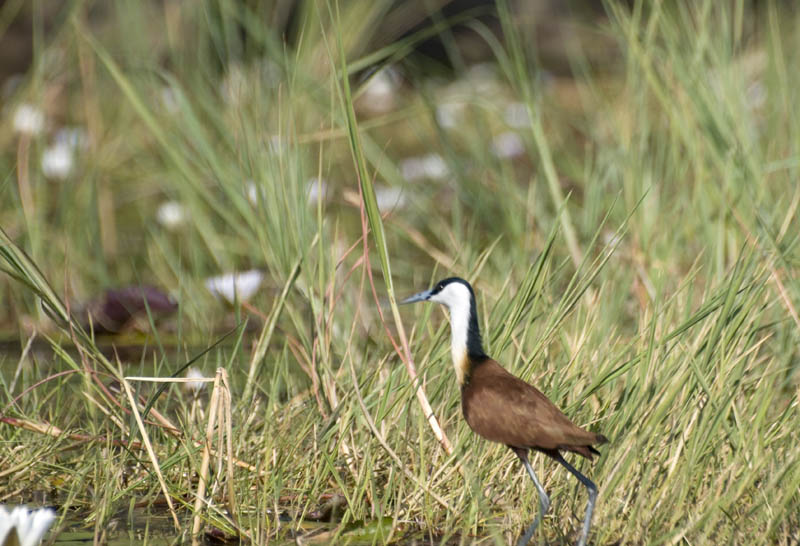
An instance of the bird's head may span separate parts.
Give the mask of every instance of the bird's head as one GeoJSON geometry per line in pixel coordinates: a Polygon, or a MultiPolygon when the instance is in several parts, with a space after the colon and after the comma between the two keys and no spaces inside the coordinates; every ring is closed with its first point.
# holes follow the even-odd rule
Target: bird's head
{"type": "Polygon", "coordinates": [[[404,304],[421,301],[430,301],[439,303],[447,306],[450,315],[451,333],[451,351],[459,384],[464,385],[468,380],[472,366],[479,362],[483,362],[488,358],[483,350],[473,290],[468,282],[458,277],[453,277],[439,281],[433,288],[414,295],[399,303],[404,304]]]}
{"type": "Polygon", "coordinates": [[[431,289],[416,294],[400,302],[402,304],[407,304],[422,301],[430,301],[442,304],[448,307],[451,311],[455,309],[464,309],[469,310],[474,299],[474,294],[472,288],[468,282],[458,277],[452,277],[440,281],[431,289]]]}

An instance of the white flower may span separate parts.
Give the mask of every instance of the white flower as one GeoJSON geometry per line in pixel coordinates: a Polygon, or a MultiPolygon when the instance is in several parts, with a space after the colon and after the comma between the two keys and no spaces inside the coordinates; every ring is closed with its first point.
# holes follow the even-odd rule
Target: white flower
{"type": "Polygon", "coordinates": [[[307,200],[310,205],[316,205],[320,200],[324,201],[327,197],[328,189],[328,185],[326,180],[313,177],[306,183],[306,190],[307,200]]]}
{"type": "Polygon", "coordinates": [[[521,102],[512,102],[506,106],[504,113],[504,118],[507,125],[512,128],[518,129],[529,128],[531,124],[531,120],[527,105],[521,102]]]}
{"type": "Polygon", "coordinates": [[[13,120],[13,125],[16,132],[24,134],[33,135],[41,133],[44,128],[45,121],[45,117],[42,111],[34,106],[26,103],[21,103],[16,109],[13,120]]]}
{"type": "Polygon", "coordinates": [[[241,273],[228,273],[218,276],[209,278],[205,280],[205,285],[208,291],[232,304],[236,301],[247,301],[257,292],[264,277],[264,272],[257,270],[251,270],[241,273]]]}
{"type": "Polygon", "coordinates": [[[258,203],[259,195],[259,190],[258,186],[254,180],[250,179],[246,181],[245,186],[246,195],[251,204],[255,205],[258,203]]]}
{"type": "Polygon", "coordinates": [[[396,93],[400,76],[396,69],[392,67],[388,67],[382,69],[370,77],[363,90],[359,98],[359,103],[374,113],[383,113],[389,111],[394,108],[396,93]]]}
{"type": "Polygon", "coordinates": [[[423,156],[406,158],[400,162],[400,169],[403,176],[407,181],[414,181],[426,178],[434,180],[439,180],[447,177],[450,173],[449,167],[443,158],[438,154],[433,153],[423,156]]]}
{"type": "Polygon", "coordinates": [[[169,86],[164,86],[161,90],[161,100],[162,104],[167,111],[172,114],[176,113],[179,109],[178,98],[176,90],[169,86]]]}
{"type": "Polygon", "coordinates": [[[0,504],[0,546],[14,545],[25,546],[34,546],[39,543],[44,534],[52,524],[56,516],[54,510],[47,508],[29,510],[23,506],[14,507],[10,512],[0,504]]]}
{"type": "Polygon", "coordinates": [[[202,380],[207,379],[200,370],[194,367],[190,367],[186,373],[186,378],[193,380],[183,383],[185,390],[195,395],[205,388],[207,382],[202,380]]]}
{"type": "Polygon", "coordinates": [[[467,71],[466,78],[472,85],[474,89],[478,94],[485,95],[496,93],[499,89],[499,85],[497,79],[497,71],[493,63],[479,63],[470,67],[467,71]]]}
{"type": "Polygon", "coordinates": [[[72,171],[74,164],[73,149],[69,144],[57,142],[44,150],[41,160],[41,168],[43,173],[47,178],[56,179],[66,179],[72,171]]]}
{"type": "Polygon", "coordinates": [[[225,103],[231,106],[235,106],[239,104],[244,97],[248,89],[247,76],[240,65],[229,65],[227,72],[220,83],[220,93],[225,103]]]}
{"type": "Polygon", "coordinates": [[[492,151],[497,157],[505,159],[513,158],[519,156],[524,155],[525,151],[525,146],[523,140],[517,133],[508,131],[496,136],[493,140],[492,145],[492,151]]]}
{"type": "Polygon", "coordinates": [[[181,203],[174,201],[167,201],[160,205],[156,213],[157,221],[163,226],[168,229],[175,229],[185,222],[186,216],[185,209],[181,203]]]}
{"type": "Polygon", "coordinates": [[[379,186],[375,188],[375,194],[378,207],[381,212],[391,211],[392,210],[402,208],[406,205],[407,200],[403,191],[401,188],[379,186]]]}
{"type": "Polygon", "coordinates": [[[605,244],[609,247],[614,247],[619,246],[622,240],[622,235],[614,232],[609,231],[605,231],[602,236],[605,244]]]}
{"type": "Polygon", "coordinates": [[[465,102],[459,101],[452,101],[448,102],[441,102],[436,108],[436,118],[438,123],[444,128],[451,129],[456,127],[462,123],[466,106],[465,102]]]}
{"type": "Polygon", "coordinates": [[[288,143],[285,139],[278,135],[271,135],[269,141],[269,151],[275,154],[279,154],[283,153],[288,150],[288,143]]]}

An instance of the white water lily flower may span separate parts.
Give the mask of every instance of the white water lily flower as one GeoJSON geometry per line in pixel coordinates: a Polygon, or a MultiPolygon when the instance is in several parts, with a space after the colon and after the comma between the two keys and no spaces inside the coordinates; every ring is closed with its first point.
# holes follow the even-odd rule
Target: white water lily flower
{"type": "Polygon", "coordinates": [[[375,194],[378,207],[381,212],[391,211],[392,210],[402,208],[406,205],[407,201],[405,194],[401,188],[397,188],[382,186],[375,186],[375,194]]]}
{"type": "Polygon", "coordinates": [[[238,299],[240,301],[247,301],[257,292],[264,277],[264,272],[257,270],[250,270],[239,273],[228,273],[218,276],[209,278],[205,280],[205,285],[208,291],[232,304],[238,299]]]}
{"type": "Polygon", "coordinates": [[[288,149],[288,142],[285,138],[278,135],[272,135],[269,139],[269,151],[275,154],[280,154],[285,153],[288,149]]]}
{"type": "Polygon", "coordinates": [[[160,93],[161,102],[164,107],[169,113],[173,114],[179,111],[179,107],[178,98],[176,90],[169,86],[163,86],[160,93]]]}
{"type": "Polygon", "coordinates": [[[21,103],[15,110],[13,121],[14,130],[22,134],[35,135],[39,134],[43,131],[45,123],[45,117],[43,112],[35,106],[25,103],[21,103]]]}
{"type": "Polygon", "coordinates": [[[46,148],[42,154],[41,163],[41,168],[43,173],[47,178],[63,180],[71,174],[74,166],[74,154],[73,149],[68,143],[58,142],[46,148]]]}
{"type": "Polygon", "coordinates": [[[529,128],[531,124],[531,119],[527,104],[520,102],[512,102],[505,107],[504,114],[504,120],[509,127],[517,129],[529,128]]]}
{"type": "Polygon", "coordinates": [[[457,127],[463,122],[464,116],[464,112],[466,108],[466,103],[459,101],[451,101],[449,102],[441,102],[436,108],[436,113],[435,113],[437,121],[442,128],[451,129],[457,127]]]}
{"type": "Polygon", "coordinates": [[[202,380],[207,379],[200,370],[194,367],[190,367],[186,373],[186,378],[194,380],[195,381],[189,381],[183,384],[185,389],[189,392],[196,395],[205,388],[207,382],[202,380]]]}
{"type": "Polygon", "coordinates": [[[327,198],[328,188],[328,184],[326,180],[313,177],[306,183],[306,190],[307,200],[310,205],[316,205],[319,201],[323,201],[327,198]]]}
{"type": "Polygon", "coordinates": [[[0,504],[0,546],[34,546],[38,544],[55,519],[56,515],[52,509],[45,508],[30,510],[23,506],[14,507],[10,512],[4,506],[0,504]]]}
{"type": "Polygon", "coordinates": [[[245,183],[245,191],[247,198],[251,204],[256,205],[259,199],[259,188],[255,181],[249,178],[245,183]]]}
{"type": "Polygon", "coordinates": [[[498,158],[508,159],[524,155],[525,151],[525,146],[523,140],[517,133],[509,131],[496,136],[493,140],[492,145],[492,151],[498,158]]]}
{"type": "Polygon", "coordinates": [[[163,226],[168,229],[175,229],[184,223],[186,219],[186,214],[185,209],[181,203],[174,201],[168,201],[161,204],[157,210],[156,215],[157,221],[163,226]]]}
{"type": "Polygon", "coordinates": [[[359,104],[374,113],[384,113],[393,109],[395,105],[396,94],[400,76],[396,69],[392,67],[386,67],[371,76],[359,98],[359,104]]]}
{"type": "Polygon", "coordinates": [[[481,95],[489,95],[498,92],[499,88],[499,84],[497,78],[497,69],[493,63],[479,63],[470,67],[467,71],[466,78],[472,85],[475,91],[481,95]]]}
{"type": "Polygon", "coordinates": [[[247,75],[244,70],[240,65],[229,65],[227,73],[224,76],[220,84],[220,93],[225,103],[231,106],[237,106],[245,96],[248,90],[248,86],[247,75]]]}
{"type": "Polygon", "coordinates": [[[446,177],[451,173],[446,162],[439,154],[432,153],[424,156],[406,158],[400,162],[400,167],[401,173],[407,181],[414,181],[422,179],[440,180],[446,177]]]}

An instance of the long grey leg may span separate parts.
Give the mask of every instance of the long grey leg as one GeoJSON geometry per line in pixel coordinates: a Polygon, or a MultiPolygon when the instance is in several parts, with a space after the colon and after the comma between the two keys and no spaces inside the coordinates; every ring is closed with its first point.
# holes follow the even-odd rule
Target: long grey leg
{"type": "Polygon", "coordinates": [[[529,475],[533,481],[540,497],[540,515],[543,516],[548,510],[550,505],[550,501],[548,496],[542,485],[537,478],[527,458],[522,461],[529,475]]]}
{"type": "Polygon", "coordinates": [[[527,458],[527,449],[511,448],[520,459],[534,483],[539,495],[540,505],[540,510],[538,514],[517,543],[517,546],[524,546],[529,543],[535,531],[549,507],[550,501],[548,496],[535,474],[527,458]]]}
{"type": "Polygon", "coordinates": [[[557,451],[552,457],[569,471],[587,488],[589,498],[586,510],[582,532],[576,546],[585,546],[589,533],[593,511],[597,495],[597,488],[595,484],[566,461],[557,451]]]}

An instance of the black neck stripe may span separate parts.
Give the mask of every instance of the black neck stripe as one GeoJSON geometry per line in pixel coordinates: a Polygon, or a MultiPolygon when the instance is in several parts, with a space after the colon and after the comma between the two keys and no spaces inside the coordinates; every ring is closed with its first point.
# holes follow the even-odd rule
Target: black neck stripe
{"type": "Polygon", "coordinates": [[[471,293],[470,300],[470,313],[467,336],[467,355],[470,360],[481,360],[487,358],[482,346],[482,342],[475,299],[471,293]]]}

